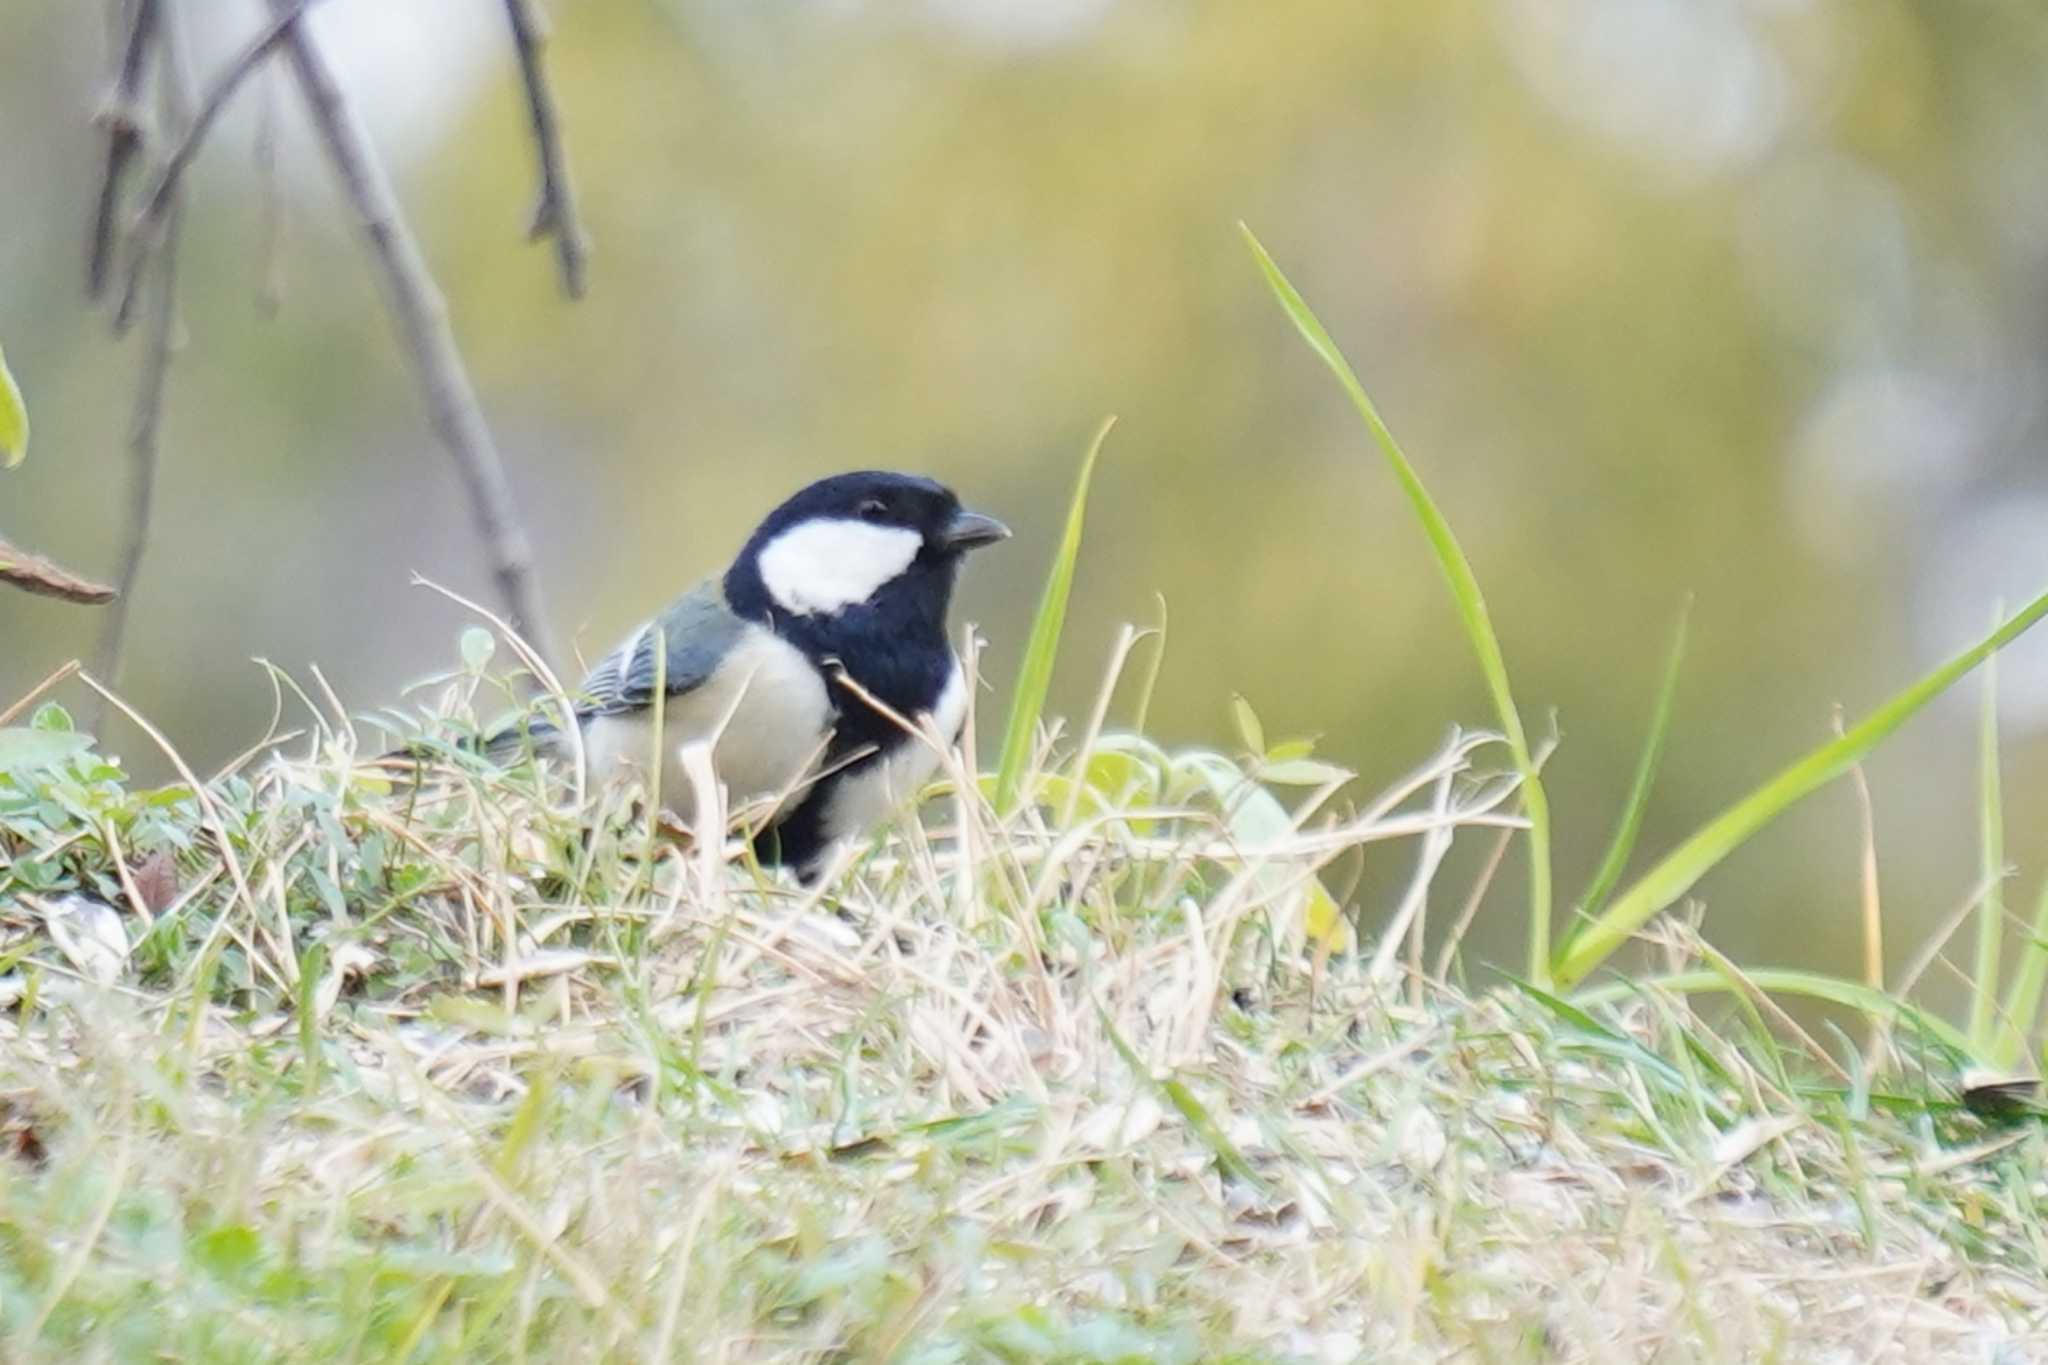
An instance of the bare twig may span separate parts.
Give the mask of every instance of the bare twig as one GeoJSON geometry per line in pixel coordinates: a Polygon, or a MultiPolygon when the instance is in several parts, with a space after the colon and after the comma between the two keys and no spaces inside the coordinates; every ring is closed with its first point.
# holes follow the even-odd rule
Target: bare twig
{"type": "MultiPolygon", "coordinates": [[[[154,288],[146,304],[149,320],[144,356],[130,422],[128,448],[131,465],[129,506],[117,583],[118,597],[103,626],[94,671],[112,686],[117,686],[132,599],[148,540],[159,459],[161,419],[177,321],[176,286],[177,250],[182,218],[182,198],[172,191],[165,198],[170,207],[160,250],[152,253],[139,241],[136,248],[138,273],[124,298],[120,314],[128,314],[144,262],[155,258],[154,288]]],[[[157,0],[167,8],[158,21],[164,36],[161,70],[162,109],[167,129],[174,135],[186,128],[191,117],[189,76],[174,14],[168,11],[169,0],[157,0]]]]}
{"type": "MultiPolygon", "coordinates": [[[[486,546],[499,596],[519,629],[543,656],[554,657],[531,563],[531,546],[521,526],[502,464],[451,330],[444,300],[403,217],[393,187],[364,130],[306,26],[290,24],[283,41],[314,124],[350,202],[357,211],[439,435],[465,485],[477,529],[486,546]]],[[[299,0],[269,0],[273,13],[281,18],[296,8],[299,0]]]]}
{"type": "Polygon", "coordinates": [[[1448,987],[1448,972],[1456,957],[1457,951],[1492,885],[1515,832],[1512,827],[1504,827],[1499,830],[1482,867],[1451,930],[1442,943],[1435,961],[1433,976],[1440,987],[1448,987]]]}
{"type": "Polygon", "coordinates": [[[284,199],[279,180],[280,101],[283,81],[289,77],[275,67],[268,68],[260,92],[258,123],[252,151],[255,172],[259,185],[259,279],[256,295],[257,305],[265,317],[275,317],[281,310],[285,288],[283,258],[284,236],[284,199]]]}
{"type": "Polygon", "coordinates": [[[154,38],[158,14],[158,0],[129,0],[129,7],[122,9],[127,21],[120,62],[110,103],[101,111],[97,120],[108,136],[105,167],[98,194],[88,253],[86,288],[89,298],[97,300],[103,294],[111,262],[121,182],[141,139],[138,105],[146,59],[154,38]]]}
{"type": "Polygon", "coordinates": [[[0,709],[0,728],[10,724],[42,696],[80,670],[83,665],[74,658],[48,676],[9,706],[0,709]]]}
{"type": "Polygon", "coordinates": [[[122,540],[122,557],[116,581],[118,597],[104,624],[94,671],[117,685],[130,605],[148,540],[159,459],[160,424],[177,320],[176,291],[176,253],[182,210],[175,207],[166,223],[163,247],[158,253],[147,311],[146,347],[132,411],[127,445],[131,464],[128,512],[122,540]]]}
{"type": "Polygon", "coordinates": [[[537,202],[528,232],[529,240],[553,239],[563,287],[570,298],[581,298],[585,293],[587,244],[578,221],[555,106],[543,67],[542,52],[547,37],[545,20],[537,8],[537,0],[504,0],[515,44],[533,131],[540,178],[537,202]]]}
{"type": "Polygon", "coordinates": [[[0,538],[0,580],[33,593],[82,604],[97,605],[113,600],[116,589],[83,578],[44,557],[19,548],[0,538]]]}
{"type": "Polygon", "coordinates": [[[128,266],[128,283],[116,322],[117,330],[125,331],[132,322],[133,305],[144,270],[162,232],[182,176],[208,136],[215,122],[247,79],[256,72],[314,1],[294,0],[232,57],[210,86],[203,101],[153,179],[129,235],[132,244],[128,266]]]}

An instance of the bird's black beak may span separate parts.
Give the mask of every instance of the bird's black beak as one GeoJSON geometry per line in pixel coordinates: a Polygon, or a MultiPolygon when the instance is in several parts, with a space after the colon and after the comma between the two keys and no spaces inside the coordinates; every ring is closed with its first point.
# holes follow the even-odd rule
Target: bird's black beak
{"type": "Polygon", "coordinates": [[[942,533],[942,539],[947,548],[964,551],[995,543],[1010,537],[1011,533],[1007,526],[993,518],[970,510],[962,509],[954,514],[942,533]]]}

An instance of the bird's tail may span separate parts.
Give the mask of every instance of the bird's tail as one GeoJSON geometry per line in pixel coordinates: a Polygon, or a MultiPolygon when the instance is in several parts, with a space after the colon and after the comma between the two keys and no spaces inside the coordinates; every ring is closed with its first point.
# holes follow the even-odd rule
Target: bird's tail
{"type": "Polygon", "coordinates": [[[499,767],[509,767],[520,761],[559,752],[561,733],[559,726],[547,720],[529,716],[512,722],[482,736],[460,740],[453,745],[417,742],[388,751],[372,761],[374,767],[416,780],[433,760],[446,757],[450,747],[461,753],[476,755],[499,767]]]}
{"type": "Polygon", "coordinates": [[[561,738],[560,728],[553,722],[531,717],[500,728],[480,741],[475,748],[487,759],[501,766],[508,766],[518,761],[559,752],[561,738]]]}

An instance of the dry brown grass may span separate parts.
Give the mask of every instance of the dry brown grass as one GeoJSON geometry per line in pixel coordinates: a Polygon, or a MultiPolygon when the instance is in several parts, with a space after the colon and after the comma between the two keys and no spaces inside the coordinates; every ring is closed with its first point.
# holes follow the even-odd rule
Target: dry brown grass
{"type": "Polygon", "coordinates": [[[2044,1139],[2032,1120],[1992,1123],[1950,1104],[1948,1060],[1904,1037],[1882,1073],[1842,1082],[1739,1008],[1714,1016],[1655,993],[1590,1012],[1536,993],[1415,977],[1401,939],[1316,951],[1300,925],[1315,870],[1367,843],[1419,867],[1409,896],[1364,918],[1417,934],[1468,896],[1433,882],[1443,844],[1512,825],[1513,780],[1476,773],[1491,740],[1464,736],[1381,799],[1340,811],[1335,791],[1308,792],[1289,833],[1246,848],[1223,806],[1130,809],[1051,796],[1002,821],[980,799],[945,802],[945,829],[907,828],[810,894],[721,850],[663,843],[611,793],[581,812],[540,800],[530,773],[492,774],[458,758],[426,789],[396,790],[357,763],[351,726],[324,706],[296,755],[157,807],[109,774],[43,769],[0,812],[0,1266],[0,1355],[9,1360],[2016,1361],[2048,1355],[2048,1226],[2040,1219],[2044,1139]],[[176,900],[150,907],[134,869],[170,855],[176,900]]]}

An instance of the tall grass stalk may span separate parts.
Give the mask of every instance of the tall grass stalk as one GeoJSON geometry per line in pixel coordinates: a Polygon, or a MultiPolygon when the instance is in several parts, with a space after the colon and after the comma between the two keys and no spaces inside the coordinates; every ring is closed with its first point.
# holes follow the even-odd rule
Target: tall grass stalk
{"type": "Polygon", "coordinates": [[[1677,681],[1686,650],[1692,601],[1688,594],[1679,615],[1634,778],[1610,843],[1595,875],[1581,899],[1567,933],[1567,945],[1582,924],[1599,913],[1623,875],[1635,845],[1661,759],[1673,712],[1677,681]]]}
{"type": "Polygon", "coordinates": [[[995,808],[1004,815],[1015,809],[1034,750],[1034,740],[1055,664],[1084,527],[1086,505],[1094,468],[1116,418],[1111,415],[1098,427],[1085,455],[1069,507],[1062,538],[1050,567],[1020,667],[1003,738],[996,777],[995,808]]]}
{"type": "Polygon", "coordinates": [[[1979,827],[1980,875],[1987,890],[1977,909],[1977,927],[1969,1031],[1973,1048],[1986,1055],[1995,1043],[2005,907],[2003,885],[2006,872],[2003,833],[2002,785],[1999,755],[1997,672],[1995,658],[1985,661],[1979,730],[1979,827]]]}
{"type": "Polygon", "coordinates": [[[1539,985],[1549,980],[1551,957],[1552,882],[1549,805],[1510,685],[1507,668],[1476,575],[1446,520],[1334,340],[1249,227],[1240,223],[1241,231],[1278,302],[1307,343],[1340,383],[1380,449],[1425,533],[1450,590],[1485,679],[1500,725],[1523,784],[1524,813],[1527,819],[1530,884],[1526,974],[1539,985]]]}
{"type": "Polygon", "coordinates": [[[2044,988],[2048,983],[2048,879],[2044,879],[2035,907],[2030,937],[2007,995],[2001,1018],[2001,1026],[1990,1059],[1995,1067],[2010,1072],[2022,1063],[2028,1034],[2038,1020],[2044,988]]]}

